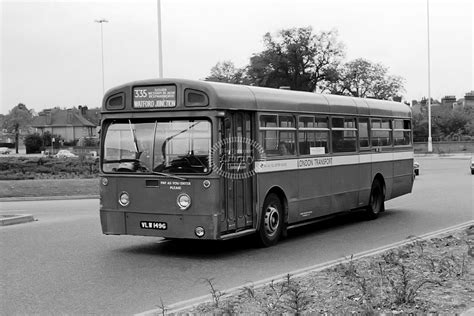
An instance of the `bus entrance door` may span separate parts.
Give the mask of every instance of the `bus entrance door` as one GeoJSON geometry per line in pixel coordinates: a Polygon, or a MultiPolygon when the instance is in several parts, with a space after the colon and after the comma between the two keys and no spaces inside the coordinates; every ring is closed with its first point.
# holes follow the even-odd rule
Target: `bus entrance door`
{"type": "Polygon", "coordinates": [[[221,221],[221,231],[237,231],[244,228],[252,227],[253,221],[253,209],[254,205],[253,201],[254,197],[253,192],[253,171],[254,165],[253,156],[251,115],[248,113],[231,113],[224,119],[223,126],[221,153],[221,167],[224,186],[224,205],[225,213],[221,221]]]}

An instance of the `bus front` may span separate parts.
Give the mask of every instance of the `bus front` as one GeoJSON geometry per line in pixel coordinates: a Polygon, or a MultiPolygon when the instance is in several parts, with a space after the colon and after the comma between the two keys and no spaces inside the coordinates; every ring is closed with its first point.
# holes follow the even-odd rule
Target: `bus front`
{"type": "Polygon", "coordinates": [[[153,236],[172,238],[183,238],[218,239],[220,235],[218,218],[220,209],[219,194],[219,176],[213,173],[211,163],[211,150],[217,134],[217,112],[206,109],[209,99],[205,92],[186,88],[186,83],[170,83],[158,81],[129,84],[110,90],[104,98],[102,114],[101,140],[100,216],[103,234],[153,236]]]}

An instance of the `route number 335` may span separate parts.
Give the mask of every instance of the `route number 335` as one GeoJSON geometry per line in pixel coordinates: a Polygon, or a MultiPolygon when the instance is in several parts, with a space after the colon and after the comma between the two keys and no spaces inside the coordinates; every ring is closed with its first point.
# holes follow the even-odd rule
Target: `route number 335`
{"type": "Polygon", "coordinates": [[[147,90],[143,89],[138,89],[134,90],[134,96],[137,98],[144,98],[148,97],[147,90]]]}

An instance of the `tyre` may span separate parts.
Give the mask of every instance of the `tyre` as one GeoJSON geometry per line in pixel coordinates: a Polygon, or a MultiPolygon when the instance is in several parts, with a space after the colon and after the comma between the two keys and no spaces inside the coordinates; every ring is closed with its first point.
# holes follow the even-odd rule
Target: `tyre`
{"type": "Polygon", "coordinates": [[[419,169],[415,169],[415,172],[416,176],[419,176],[419,169]]]}
{"type": "Polygon", "coordinates": [[[266,197],[262,210],[260,225],[258,233],[258,241],[260,245],[264,247],[268,247],[276,244],[280,238],[282,233],[283,223],[283,207],[281,202],[279,198],[276,194],[272,193],[266,197]]]}
{"type": "Polygon", "coordinates": [[[366,211],[367,218],[371,220],[377,218],[379,214],[379,213],[384,211],[384,199],[383,186],[380,180],[376,179],[375,179],[372,184],[369,202],[369,204],[366,211]]]}

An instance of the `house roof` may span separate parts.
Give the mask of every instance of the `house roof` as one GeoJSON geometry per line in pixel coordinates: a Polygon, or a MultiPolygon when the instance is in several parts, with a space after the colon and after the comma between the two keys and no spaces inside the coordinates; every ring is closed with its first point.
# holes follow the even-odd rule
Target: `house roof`
{"type": "Polygon", "coordinates": [[[100,108],[93,108],[91,109],[86,109],[84,114],[83,117],[85,117],[88,121],[92,123],[96,126],[99,126],[100,124],[100,108]]]}
{"type": "Polygon", "coordinates": [[[31,126],[34,127],[48,127],[53,126],[57,127],[64,126],[89,127],[96,127],[96,125],[91,122],[84,117],[80,115],[77,110],[67,110],[53,109],[48,112],[43,112],[38,116],[33,119],[31,126]],[[48,115],[51,115],[51,119],[48,123],[48,115]]]}

